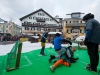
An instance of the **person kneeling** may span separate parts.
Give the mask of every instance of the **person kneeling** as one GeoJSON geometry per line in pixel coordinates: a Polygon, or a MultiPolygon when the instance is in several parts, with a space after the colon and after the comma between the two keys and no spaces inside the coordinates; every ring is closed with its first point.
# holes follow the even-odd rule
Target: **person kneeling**
{"type": "MultiPolygon", "coordinates": [[[[50,66],[51,71],[54,72],[54,70],[58,65],[62,64],[66,66],[71,66],[71,64],[74,60],[74,64],[75,63],[77,59],[80,59],[78,58],[73,58],[73,52],[77,51],[76,50],[75,48],[72,48],[71,53],[72,51],[71,55],[72,53],[71,59],[69,59],[67,54],[66,53],[66,52],[61,55],[59,60],[57,60],[54,64],[50,66]],[[71,61],[72,61],[72,62],[71,63],[71,61]]],[[[70,47],[67,48],[70,49],[70,47]]],[[[53,55],[53,57],[54,57],[54,56],[53,55]]]]}

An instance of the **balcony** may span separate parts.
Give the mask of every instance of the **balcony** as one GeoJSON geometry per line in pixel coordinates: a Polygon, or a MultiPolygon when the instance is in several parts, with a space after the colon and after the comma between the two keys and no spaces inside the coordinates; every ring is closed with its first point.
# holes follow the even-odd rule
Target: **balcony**
{"type": "Polygon", "coordinates": [[[34,24],[22,23],[22,26],[31,27],[36,27],[47,28],[51,28],[62,29],[62,25],[60,26],[51,26],[48,24],[34,24]]]}
{"type": "Polygon", "coordinates": [[[86,24],[84,23],[70,23],[66,24],[66,26],[86,26],[86,24]]]}
{"type": "Polygon", "coordinates": [[[37,22],[45,22],[45,20],[43,19],[36,19],[37,22]]]}

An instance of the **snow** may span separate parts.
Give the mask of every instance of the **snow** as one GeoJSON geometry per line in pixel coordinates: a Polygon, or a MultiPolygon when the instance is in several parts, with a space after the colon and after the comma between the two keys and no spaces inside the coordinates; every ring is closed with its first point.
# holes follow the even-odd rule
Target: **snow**
{"type": "Polygon", "coordinates": [[[30,37],[39,38],[39,36],[38,36],[32,36],[30,37]]]}
{"type": "MultiPolygon", "coordinates": [[[[32,43],[27,41],[25,42],[23,42],[22,49],[22,53],[27,52],[29,52],[37,49],[41,49],[41,45],[40,42],[36,43],[32,43]]],[[[7,45],[0,45],[0,56],[3,55],[5,55],[10,52],[12,48],[14,45],[15,44],[9,44],[7,45]]],[[[52,47],[53,49],[54,47],[52,44],[48,43],[46,43],[46,48],[52,47]]],[[[75,43],[73,43],[72,46],[79,46],[75,43]]],[[[68,44],[62,44],[62,46],[68,46],[68,44]]]]}
{"type": "Polygon", "coordinates": [[[85,36],[80,36],[76,38],[76,41],[82,42],[83,40],[84,42],[85,36]]]}
{"type": "Polygon", "coordinates": [[[47,34],[57,34],[55,33],[63,34],[60,32],[50,32],[47,34]]]}

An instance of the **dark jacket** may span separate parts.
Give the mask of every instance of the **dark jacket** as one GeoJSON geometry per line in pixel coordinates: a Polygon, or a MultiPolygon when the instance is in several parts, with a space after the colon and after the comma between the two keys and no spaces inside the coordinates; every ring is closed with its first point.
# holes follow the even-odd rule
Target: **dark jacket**
{"type": "Polygon", "coordinates": [[[44,32],[41,39],[41,42],[45,43],[46,41],[47,35],[48,37],[48,32],[44,32]]]}
{"type": "Polygon", "coordinates": [[[99,44],[100,42],[100,24],[97,20],[93,19],[92,19],[88,21],[87,20],[86,27],[86,31],[91,30],[91,34],[89,38],[89,41],[95,43],[99,44]]]}

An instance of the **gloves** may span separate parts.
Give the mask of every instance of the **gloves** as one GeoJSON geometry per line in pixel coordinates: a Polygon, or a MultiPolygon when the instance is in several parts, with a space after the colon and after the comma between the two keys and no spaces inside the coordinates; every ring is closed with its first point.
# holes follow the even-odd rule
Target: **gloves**
{"type": "Polygon", "coordinates": [[[71,46],[72,44],[72,42],[68,40],[64,39],[62,39],[62,41],[70,44],[71,46]]]}
{"type": "Polygon", "coordinates": [[[69,41],[68,43],[71,45],[72,45],[72,42],[69,41]]]}
{"type": "Polygon", "coordinates": [[[85,44],[87,47],[88,42],[88,38],[85,38],[84,42],[84,46],[85,44]]]}

